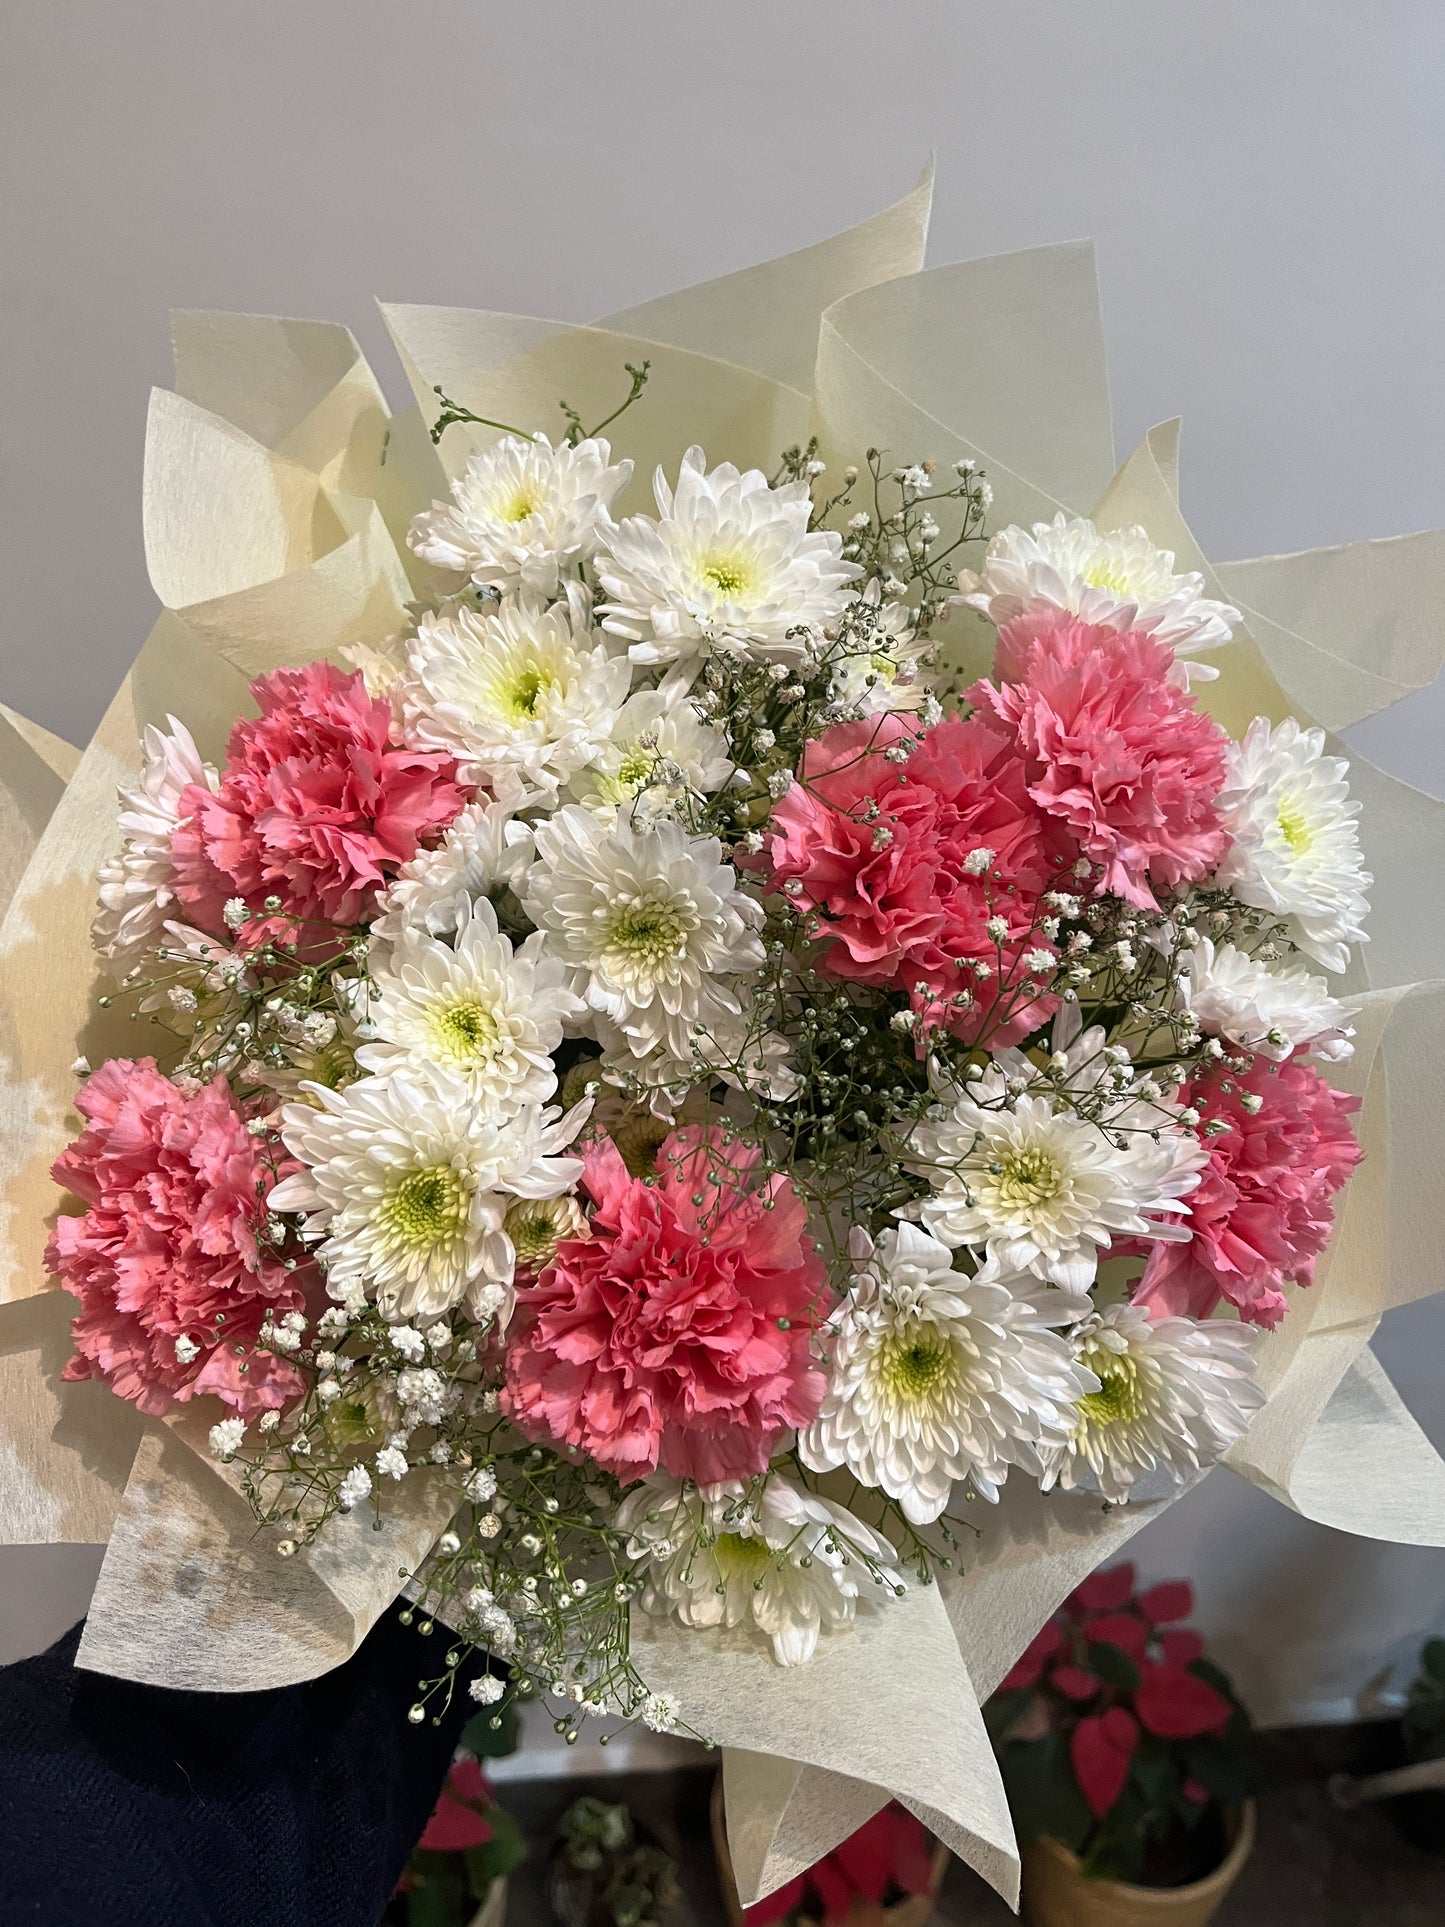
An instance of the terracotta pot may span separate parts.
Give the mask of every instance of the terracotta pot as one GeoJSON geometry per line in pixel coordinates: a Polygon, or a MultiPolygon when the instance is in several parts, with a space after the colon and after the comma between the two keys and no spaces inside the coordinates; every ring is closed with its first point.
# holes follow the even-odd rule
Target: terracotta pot
{"type": "MultiPolygon", "coordinates": [[[[927,1893],[908,1896],[892,1906],[873,1905],[855,1897],[847,1917],[846,1927],[924,1927],[931,1914],[948,1865],[949,1851],[942,1843],[935,1843],[927,1893]]],[[[714,1782],[710,1806],[711,1832],[721,1892],[731,1927],[743,1927],[744,1915],[739,1899],[727,1841],[722,1776],[720,1772],[714,1782]]]]}
{"type": "Polygon", "coordinates": [[[1206,1927],[1234,1883],[1253,1847],[1255,1836],[1255,1806],[1247,1801],[1234,1823],[1232,1843],[1224,1861],[1207,1877],[1183,1887],[1152,1888],[1086,1877],[1075,1854],[1049,1837],[1022,1850],[1022,1894],[1024,1915],[1033,1927],[1206,1927]]]}

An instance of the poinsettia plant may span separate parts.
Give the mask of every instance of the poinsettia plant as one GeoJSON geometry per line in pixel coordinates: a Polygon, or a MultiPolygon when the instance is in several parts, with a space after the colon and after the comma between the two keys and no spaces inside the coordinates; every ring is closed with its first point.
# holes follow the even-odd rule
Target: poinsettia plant
{"type": "Polygon", "coordinates": [[[1022,1845],[1049,1835],[1077,1853],[1087,1874],[1167,1887],[1204,1876],[1227,1850],[1229,1816],[1246,1800],[1254,1782],[1250,1721],[1224,1674],[1206,1658],[1201,1635],[1180,1623],[1193,1612],[1193,1591],[1185,1580],[1166,1581],[1137,1592],[1135,1568],[1126,1562],[1089,1577],[1039,1633],[984,1709],[1022,1845]]]}
{"type": "Polygon", "coordinates": [[[478,1760],[460,1753],[451,1767],[436,1806],[405,1871],[385,1920],[396,1927],[461,1927],[488,1896],[495,1881],[508,1875],[525,1857],[525,1842],[515,1819],[496,1803],[495,1794],[478,1760]]]}
{"type": "Polygon", "coordinates": [[[876,1910],[911,1896],[927,1893],[932,1885],[933,1842],[919,1820],[898,1802],[891,1802],[816,1864],[743,1913],[746,1927],[771,1927],[771,1923],[794,1918],[823,1921],[825,1927],[841,1927],[858,1899],[876,1910]]]}

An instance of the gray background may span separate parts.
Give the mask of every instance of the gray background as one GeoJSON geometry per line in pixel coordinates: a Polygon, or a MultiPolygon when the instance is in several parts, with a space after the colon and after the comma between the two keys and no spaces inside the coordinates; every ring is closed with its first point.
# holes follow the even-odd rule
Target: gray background
{"type": "MultiPolygon", "coordinates": [[[[6,0],[0,11],[1,556],[0,697],[78,742],[95,722],[153,618],[138,529],[146,390],[167,380],[169,306],[239,308],[348,321],[396,398],[403,394],[371,297],[485,306],[582,320],[822,237],[896,198],[937,151],[933,262],[1087,235],[1097,240],[1120,450],[1164,416],[1185,416],[1184,506],[1205,549],[1222,559],[1445,524],[1445,371],[1439,351],[1445,284],[1445,10],[1434,0],[995,0],[716,0],[526,0],[6,0]]],[[[1391,1667],[1445,1618],[1445,1556],[1353,1542],[1302,1523],[1222,1473],[1144,1535],[1139,1555],[1153,1572],[1194,1572],[1205,1620],[1264,1714],[1339,1716],[1392,1681],[1391,1667]]],[[[94,1555],[48,1549],[0,1555],[0,1658],[32,1648],[82,1610],[94,1555]]],[[[1445,1446],[1445,1300],[1390,1317],[1377,1347],[1421,1421],[1445,1446]]],[[[1437,686],[1353,732],[1356,748],[1435,794],[1445,793],[1445,693],[1437,686]]]]}

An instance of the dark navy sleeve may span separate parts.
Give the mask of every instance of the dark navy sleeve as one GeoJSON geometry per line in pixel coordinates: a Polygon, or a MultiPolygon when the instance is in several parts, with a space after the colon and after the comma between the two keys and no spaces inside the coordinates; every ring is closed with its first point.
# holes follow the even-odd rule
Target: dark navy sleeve
{"type": "Polygon", "coordinates": [[[0,1927],[356,1927],[375,1927],[431,1811],[463,1724],[476,1709],[462,1690],[439,1726],[407,1722],[419,1679],[440,1672],[442,1629],[425,1638],[387,1614],[349,1663],[307,1685],[243,1694],[175,1692],[139,1686],[75,1669],[78,1626],[44,1654],[0,1669],[0,1927]]]}

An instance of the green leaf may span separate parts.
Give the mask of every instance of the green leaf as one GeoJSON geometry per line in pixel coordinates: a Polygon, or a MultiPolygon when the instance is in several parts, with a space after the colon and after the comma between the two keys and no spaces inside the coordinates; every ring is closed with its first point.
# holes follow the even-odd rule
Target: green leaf
{"type": "Polygon", "coordinates": [[[1021,1716],[1034,1697],[1034,1689],[1029,1687],[994,1693],[982,1708],[984,1723],[990,1739],[997,1747],[1017,1718],[1021,1716]]]}
{"type": "Polygon", "coordinates": [[[461,1737],[461,1745],[479,1759],[504,1757],[515,1752],[518,1745],[517,1712],[515,1701],[508,1700],[499,1708],[489,1708],[474,1716],[464,1728],[461,1737]],[[501,1720],[501,1728],[493,1728],[491,1722],[499,1716],[501,1720]]]}
{"type": "Polygon", "coordinates": [[[464,1855],[473,1896],[478,1901],[483,1900],[492,1882],[511,1873],[526,1858],[526,1842],[520,1827],[512,1815],[501,1808],[491,1808],[487,1816],[492,1832],[492,1839],[466,1850],[464,1855]]]}
{"type": "Polygon", "coordinates": [[[469,1912],[467,1892],[456,1857],[449,1854],[427,1854],[415,1857],[408,1869],[412,1882],[406,1897],[408,1927],[461,1927],[469,1912]]]}
{"type": "Polygon", "coordinates": [[[1237,1710],[1243,1711],[1228,1676],[1208,1658],[1198,1658],[1189,1663],[1188,1670],[1211,1686],[1237,1710]]]}
{"type": "Polygon", "coordinates": [[[1207,1735],[1180,1744],[1179,1755],[1186,1776],[1198,1780],[1212,1796],[1228,1807],[1239,1807],[1252,1791],[1252,1776],[1244,1759],[1225,1743],[1207,1735]]]}
{"type": "Polygon", "coordinates": [[[1151,1735],[1144,1734],[1141,1738],[1131,1763],[1129,1781],[1137,1791],[1146,1810],[1155,1811],[1170,1806],[1178,1791],[1180,1782],[1178,1767],[1169,1748],[1151,1735]]]}
{"type": "Polygon", "coordinates": [[[1090,1642],[1088,1649],[1088,1665],[1106,1684],[1131,1693],[1139,1684],[1140,1676],[1138,1668],[1132,1659],[1120,1648],[1108,1642],[1090,1642]]]}
{"type": "Polygon", "coordinates": [[[1000,1768],[1020,1841],[1026,1844],[1048,1834],[1077,1852],[1093,1827],[1093,1817],[1075,1782],[1064,1735],[1053,1731],[1037,1741],[1008,1743],[998,1753],[1000,1768]]]}

